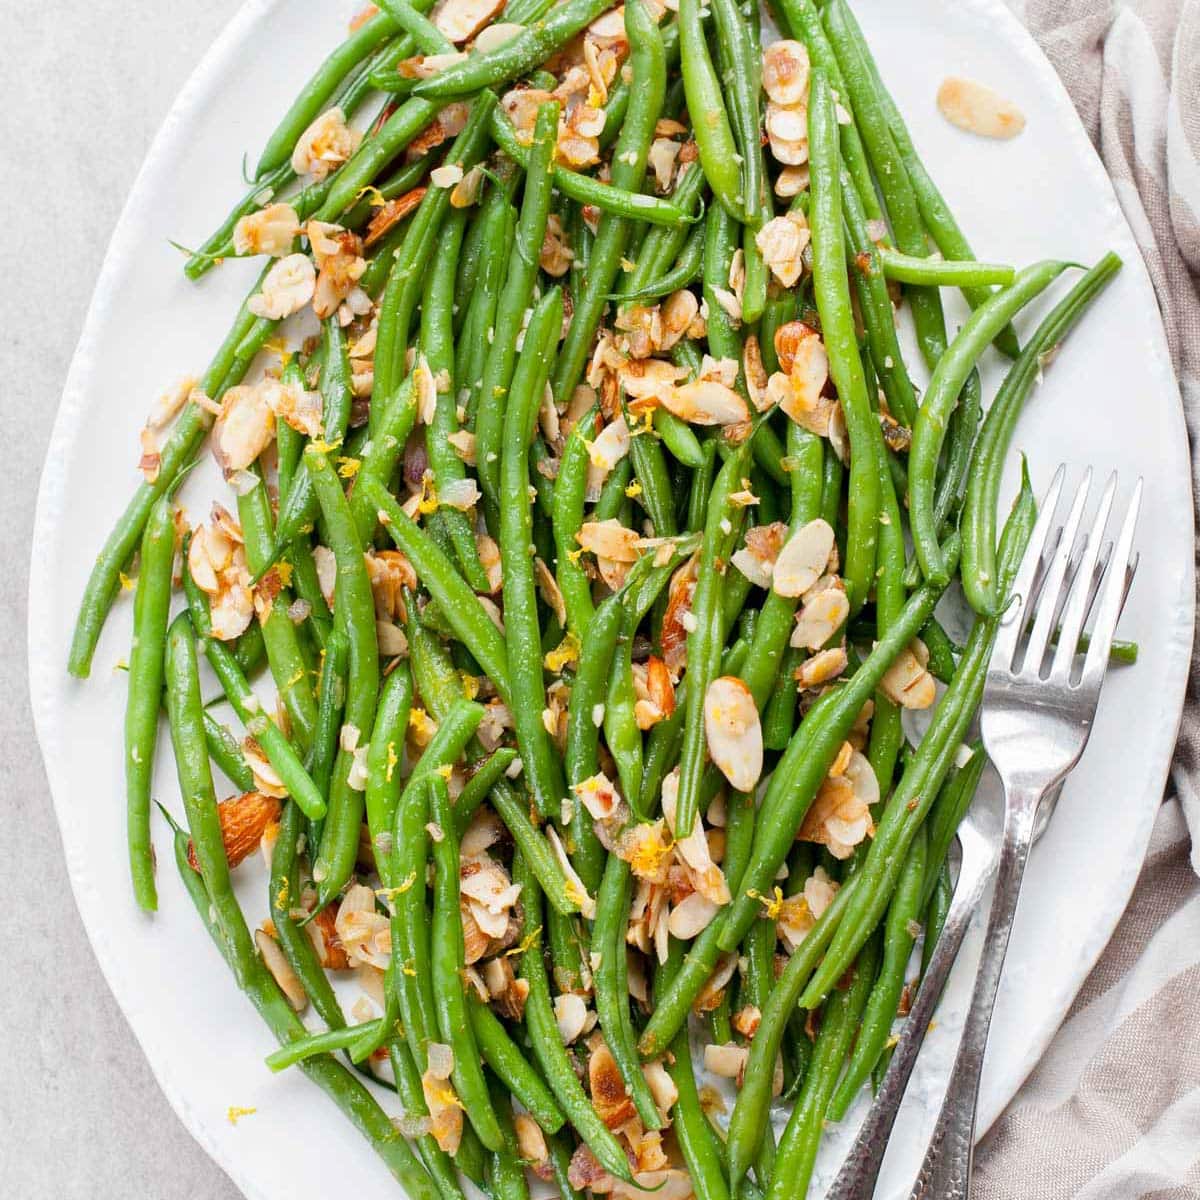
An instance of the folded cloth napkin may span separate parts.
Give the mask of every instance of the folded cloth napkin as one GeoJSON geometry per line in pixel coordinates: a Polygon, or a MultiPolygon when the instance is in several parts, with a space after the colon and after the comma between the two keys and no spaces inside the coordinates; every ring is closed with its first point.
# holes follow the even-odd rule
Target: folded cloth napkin
{"type": "MultiPolygon", "coordinates": [[[[977,1157],[976,1194],[980,1200],[1063,1200],[1070,1196],[1094,1200],[1195,1200],[1200,1197],[1200,856],[1200,671],[1195,656],[1168,790],[1131,904],[1046,1054],[982,1143],[977,1157]]],[[[1200,496],[1200,0],[1133,0],[1125,4],[1080,0],[1009,0],[1060,74],[1104,162],[1154,283],[1181,392],[1192,449],[1194,499],[1200,496]]]]}

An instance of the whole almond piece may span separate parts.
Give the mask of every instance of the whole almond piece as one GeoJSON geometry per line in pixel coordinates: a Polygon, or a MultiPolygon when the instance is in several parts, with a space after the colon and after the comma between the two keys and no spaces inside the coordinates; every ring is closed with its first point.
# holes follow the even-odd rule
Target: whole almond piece
{"type": "MultiPolygon", "coordinates": [[[[268,826],[279,819],[281,808],[279,799],[256,791],[252,791],[223,800],[218,806],[218,814],[226,857],[230,868],[235,868],[257,848],[268,826]]],[[[188,843],[188,860],[193,869],[199,870],[192,843],[188,843]]]]}

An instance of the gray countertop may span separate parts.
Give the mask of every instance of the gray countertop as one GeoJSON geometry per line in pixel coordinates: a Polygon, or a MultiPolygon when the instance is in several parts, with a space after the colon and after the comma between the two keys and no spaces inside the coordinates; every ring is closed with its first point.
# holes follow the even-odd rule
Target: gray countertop
{"type": "Polygon", "coordinates": [[[141,0],[53,0],[37,6],[4,6],[4,36],[0,41],[5,168],[0,205],[6,244],[4,286],[0,291],[0,440],[7,447],[0,557],[10,565],[0,577],[0,726],[4,736],[0,775],[7,830],[0,838],[0,876],[5,882],[5,915],[0,930],[0,1058],[0,1192],[15,1198],[232,1200],[240,1193],[196,1145],[171,1111],[98,969],[71,896],[49,794],[31,724],[26,683],[26,601],[30,534],[40,470],[63,382],[110,234],[151,139],[180,86],[237,6],[235,0],[176,6],[141,0]]]}

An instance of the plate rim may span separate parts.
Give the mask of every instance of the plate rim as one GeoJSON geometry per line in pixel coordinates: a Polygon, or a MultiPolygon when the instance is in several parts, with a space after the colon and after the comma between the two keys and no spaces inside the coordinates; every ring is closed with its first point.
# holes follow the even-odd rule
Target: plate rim
{"type": "MultiPolygon", "coordinates": [[[[66,862],[73,898],[102,974],[170,1106],[194,1139],[250,1200],[269,1200],[243,1159],[223,1153],[212,1132],[215,1122],[192,1107],[186,1083],[167,1059],[150,1055],[141,1027],[144,1013],[157,1005],[139,1002],[137,982],[121,969],[120,947],[96,912],[95,884],[68,835],[70,810],[54,758],[53,699],[48,674],[66,669],[55,652],[48,607],[37,603],[54,587],[47,562],[34,551],[63,517],[65,479],[54,463],[65,460],[76,439],[76,417],[89,403],[85,382],[120,262],[135,243],[139,215],[179,127],[200,113],[226,70],[235,66],[259,26],[289,0],[244,0],[200,59],[171,104],[146,153],[110,237],[66,377],[41,470],[31,542],[27,627],[27,655],[31,709],[66,862]]],[[[1026,58],[1065,117],[1065,123],[1096,189],[1115,207],[1137,253],[1124,269],[1139,273],[1151,296],[1154,290],[1134,234],[1107,173],[1058,74],[1029,31],[1001,0],[958,0],[997,26],[997,41],[1026,58]]],[[[1168,638],[1170,674],[1157,685],[1175,719],[1166,723],[1149,759],[1155,767],[1146,774],[1145,796],[1161,795],[1169,770],[1183,709],[1194,630],[1195,604],[1194,526],[1193,551],[1180,576],[1183,605],[1168,638]]],[[[1052,1015],[1026,1043],[1011,1074],[1011,1088],[1000,1102],[980,1111],[977,1135],[981,1138],[1020,1087],[1051,1041],[1084,979],[1107,944],[1137,881],[1137,872],[1131,872],[1122,905],[1088,959],[1079,986],[1053,996],[1052,1015]]],[[[1152,323],[1151,370],[1177,397],[1179,393],[1160,313],[1152,323]]],[[[1181,400],[1174,408],[1176,472],[1190,478],[1186,431],[1181,400]]],[[[1158,809],[1147,800],[1135,850],[1138,863],[1143,861],[1158,809]]]]}

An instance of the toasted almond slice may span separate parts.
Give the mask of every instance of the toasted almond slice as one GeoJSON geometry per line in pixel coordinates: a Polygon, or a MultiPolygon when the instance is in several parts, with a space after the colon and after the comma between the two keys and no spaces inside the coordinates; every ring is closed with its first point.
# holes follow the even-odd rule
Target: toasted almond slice
{"type": "Polygon", "coordinates": [[[735,676],[724,676],[713,680],[706,691],[704,705],[706,739],[713,761],[736,790],[746,792],[752,789],[761,775],[763,760],[762,734],[758,711],[751,693],[743,681],[735,676]]]}
{"type": "Polygon", "coordinates": [[[431,15],[432,21],[448,40],[456,44],[465,42],[482,29],[504,7],[503,0],[439,0],[431,15]]]}
{"type": "Polygon", "coordinates": [[[825,569],[835,545],[834,529],[822,518],[816,518],[795,532],[779,553],[772,574],[772,589],[779,594],[788,597],[799,597],[813,587],[825,569]]]}
{"type": "Polygon", "coordinates": [[[881,680],[880,690],[894,702],[907,708],[920,709],[929,707],[937,696],[933,678],[921,663],[914,648],[910,646],[901,651],[881,680]]]}
{"type": "Polygon", "coordinates": [[[791,213],[770,219],[755,235],[755,240],[764,260],[780,283],[787,288],[794,286],[803,271],[803,253],[810,240],[810,234],[802,213],[791,213]]]}
{"type": "Polygon", "coordinates": [[[594,820],[603,821],[613,816],[621,804],[621,798],[614,784],[602,771],[573,786],[572,790],[594,820]]]}
{"type": "Polygon", "coordinates": [[[704,1067],[713,1074],[727,1079],[738,1079],[745,1069],[749,1055],[749,1047],[738,1046],[733,1042],[723,1044],[707,1044],[704,1048],[704,1067]]]}
{"type": "Polygon", "coordinates": [[[731,387],[719,381],[707,379],[699,379],[675,388],[661,397],[662,406],[682,420],[699,425],[726,425],[748,421],[750,416],[749,408],[744,399],[731,387]]]}
{"type": "MultiPolygon", "coordinates": [[[[230,868],[235,868],[251,854],[259,844],[268,826],[278,821],[281,809],[279,799],[257,791],[251,791],[222,801],[218,804],[218,815],[224,851],[230,868]]],[[[190,840],[188,846],[188,860],[193,869],[199,869],[190,840]]]]}
{"type": "Polygon", "coordinates": [[[295,1012],[302,1012],[308,1004],[307,993],[275,939],[261,928],[254,933],[254,941],[265,966],[295,1012]]]}
{"type": "Polygon", "coordinates": [[[834,647],[820,651],[805,661],[796,671],[797,683],[803,688],[815,688],[838,677],[845,669],[848,664],[848,656],[844,648],[834,647]]]}
{"type": "Polygon", "coordinates": [[[569,1045],[584,1033],[588,1025],[589,1011],[584,997],[575,992],[563,992],[554,998],[554,1011],[560,1037],[564,1045],[569,1045]]]}
{"type": "Polygon", "coordinates": [[[857,750],[852,752],[844,772],[844,777],[850,781],[857,798],[869,807],[875,805],[879,800],[881,795],[877,776],[867,757],[857,750]]]}
{"type": "Polygon", "coordinates": [[[480,31],[473,44],[473,49],[479,53],[485,53],[496,49],[512,40],[524,31],[526,26],[512,22],[495,22],[480,31]]]}
{"type": "Polygon", "coordinates": [[[843,590],[835,588],[828,588],[817,592],[807,599],[799,613],[790,641],[791,646],[815,651],[825,645],[844,624],[849,615],[849,602],[843,590]]]}
{"type": "Polygon", "coordinates": [[[671,910],[668,922],[669,933],[678,939],[687,940],[695,937],[705,929],[719,910],[718,906],[698,892],[692,892],[671,910]]]}
{"type": "Polygon", "coordinates": [[[575,538],[584,550],[613,562],[634,563],[639,555],[639,537],[636,530],[629,529],[614,518],[600,522],[590,521],[582,524],[575,538]]]}
{"type": "Polygon", "coordinates": [[[769,45],[763,52],[762,85],[769,99],[777,104],[787,107],[804,105],[807,96],[810,62],[806,47],[799,41],[784,39],[769,45]]]}
{"type": "Polygon", "coordinates": [[[597,1114],[609,1129],[617,1129],[636,1116],[636,1110],[628,1094],[619,1069],[607,1045],[602,1040],[593,1050],[588,1063],[589,1080],[592,1104],[597,1114]]]}
{"type": "Polygon", "coordinates": [[[963,130],[983,137],[1006,140],[1016,137],[1025,128],[1025,116],[1015,105],[990,87],[972,80],[959,77],[947,77],[939,87],[936,100],[939,111],[950,123],[963,130]]]}
{"type": "Polygon", "coordinates": [[[272,257],[281,257],[289,253],[293,242],[300,232],[300,224],[295,209],[288,203],[272,203],[257,211],[240,218],[234,228],[234,248],[237,255],[268,255],[272,257]]]}
{"type": "Polygon", "coordinates": [[[807,164],[785,166],[779,173],[775,180],[774,191],[779,198],[791,198],[808,189],[810,178],[810,170],[807,164]]]}
{"type": "Polygon", "coordinates": [[[279,320],[290,316],[304,307],[314,296],[316,284],[316,273],[312,261],[303,253],[293,253],[278,260],[264,278],[261,291],[250,297],[246,308],[255,315],[267,319],[279,320]]]}

